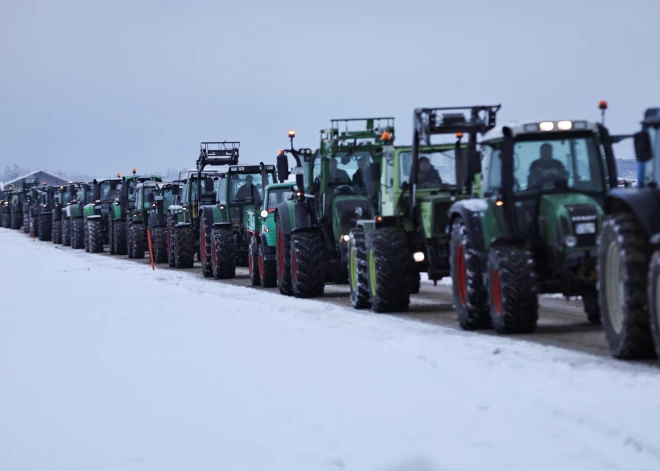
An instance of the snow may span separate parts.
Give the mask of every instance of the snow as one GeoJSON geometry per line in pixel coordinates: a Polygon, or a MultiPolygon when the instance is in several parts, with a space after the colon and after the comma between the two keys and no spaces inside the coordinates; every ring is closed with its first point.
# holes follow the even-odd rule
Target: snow
{"type": "Polygon", "coordinates": [[[660,469],[660,394],[660,370],[500,337],[483,336],[403,319],[344,308],[319,301],[292,299],[275,293],[226,284],[191,273],[150,266],[31,240],[21,233],[0,229],[0,252],[3,307],[0,319],[0,471],[220,470],[418,470],[623,470],[650,471],[660,469]]]}

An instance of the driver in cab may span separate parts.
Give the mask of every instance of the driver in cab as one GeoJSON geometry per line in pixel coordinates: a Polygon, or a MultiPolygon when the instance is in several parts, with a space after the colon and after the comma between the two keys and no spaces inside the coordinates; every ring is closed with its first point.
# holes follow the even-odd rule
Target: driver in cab
{"type": "Polygon", "coordinates": [[[342,183],[347,184],[351,184],[351,179],[346,171],[342,169],[338,169],[338,163],[336,159],[332,158],[329,161],[329,182],[332,184],[340,184],[342,183]]]}
{"type": "Polygon", "coordinates": [[[528,187],[541,186],[549,180],[552,182],[568,178],[568,173],[562,162],[553,158],[553,149],[552,145],[548,143],[544,143],[540,148],[540,158],[534,161],[530,166],[528,181],[528,187]]]}
{"type": "Polygon", "coordinates": [[[437,170],[432,166],[428,157],[421,157],[419,160],[418,172],[417,177],[417,186],[420,188],[433,188],[438,186],[442,184],[442,180],[437,170]]]}
{"type": "Polygon", "coordinates": [[[257,206],[261,204],[261,198],[258,190],[253,184],[253,179],[252,175],[247,175],[245,180],[245,184],[238,189],[234,199],[237,201],[246,201],[250,200],[254,197],[254,202],[257,206]]]}

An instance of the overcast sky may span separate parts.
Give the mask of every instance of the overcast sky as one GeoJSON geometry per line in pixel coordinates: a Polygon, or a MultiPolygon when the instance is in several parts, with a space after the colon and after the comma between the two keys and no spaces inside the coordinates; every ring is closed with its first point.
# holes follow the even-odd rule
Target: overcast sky
{"type": "MultiPolygon", "coordinates": [[[[319,130],[328,126],[331,118],[395,116],[398,144],[410,143],[414,107],[503,103],[499,122],[515,119],[599,119],[598,100],[607,99],[610,105],[607,123],[613,133],[635,131],[646,106],[660,106],[658,89],[657,31],[660,1],[567,0],[541,1],[352,0],[318,1],[134,0],[130,1],[1,0],[0,9],[0,166],[16,163],[24,167],[78,171],[103,176],[131,170],[193,167],[202,140],[240,140],[243,162],[273,161],[278,149],[287,144],[287,130],[296,129],[299,146],[318,147],[319,130]]],[[[631,145],[616,149],[619,157],[632,157],[631,145]]]]}

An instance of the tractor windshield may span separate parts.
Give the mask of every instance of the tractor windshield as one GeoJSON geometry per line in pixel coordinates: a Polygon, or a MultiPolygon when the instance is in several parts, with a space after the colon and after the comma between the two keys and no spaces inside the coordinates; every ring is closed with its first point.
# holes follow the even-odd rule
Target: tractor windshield
{"type": "Polygon", "coordinates": [[[583,191],[598,192],[604,191],[604,186],[602,168],[602,156],[592,136],[564,139],[521,141],[516,142],[514,148],[514,191],[518,192],[531,191],[537,191],[547,188],[554,188],[558,185],[566,185],[570,188],[583,191]]]}
{"type": "Polygon", "coordinates": [[[143,187],[143,196],[142,203],[143,209],[149,209],[151,206],[153,201],[155,201],[155,198],[159,191],[156,187],[152,186],[143,187]]]}
{"type": "Polygon", "coordinates": [[[367,196],[372,196],[374,191],[375,186],[371,180],[371,172],[370,170],[373,159],[369,152],[355,152],[350,157],[345,153],[338,153],[336,157],[329,159],[329,165],[328,186],[331,188],[338,188],[344,186],[352,187],[354,192],[367,196]]]}
{"type": "MultiPolygon", "coordinates": [[[[417,187],[421,189],[428,188],[436,188],[443,184],[456,185],[455,164],[455,148],[440,150],[425,150],[422,148],[419,153],[419,157],[417,181],[417,187]]],[[[400,164],[400,179],[401,185],[410,183],[410,175],[412,167],[412,151],[407,151],[400,154],[401,163],[400,164]]]]}
{"type": "MultiPolygon", "coordinates": [[[[261,205],[263,190],[261,173],[253,173],[251,174],[231,174],[229,182],[230,188],[230,201],[227,203],[242,203],[251,202],[253,197],[256,207],[261,205]]],[[[267,185],[275,183],[273,180],[273,175],[269,172],[267,181],[267,185]]]]}
{"type": "Polygon", "coordinates": [[[266,209],[275,207],[278,204],[286,201],[290,198],[293,193],[292,189],[290,187],[286,188],[282,188],[270,189],[268,193],[268,199],[266,209]]]}
{"type": "Polygon", "coordinates": [[[71,192],[67,189],[67,190],[61,192],[60,195],[60,203],[65,204],[70,202],[72,198],[71,192]]]}
{"type": "Polygon", "coordinates": [[[85,203],[85,189],[81,187],[82,188],[78,188],[76,192],[76,199],[78,202],[82,202],[85,203]]]}
{"type": "Polygon", "coordinates": [[[118,182],[105,182],[100,184],[100,197],[101,201],[107,201],[112,200],[120,196],[120,192],[122,184],[118,182]]]}

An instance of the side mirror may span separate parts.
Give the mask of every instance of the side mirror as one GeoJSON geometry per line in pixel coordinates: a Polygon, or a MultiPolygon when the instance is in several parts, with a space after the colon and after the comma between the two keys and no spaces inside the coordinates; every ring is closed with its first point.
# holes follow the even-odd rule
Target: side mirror
{"type": "Polygon", "coordinates": [[[204,188],[205,192],[209,192],[210,193],[214,192],[214,182],[213,178],[206,177],[205,182],[204,188]]]}
{"type": "Polygon", "coordinates": [[[640,162],[644,163],[650,161],[652,158],[652,154],[650,138],[648,132],[644,131],[641,131],[634,134],[634,144],[636,159],[640,162]]]}
{"type": "Polygon", "coordinates": [[[380,180],[381,172],[381,167],[379,162],[375,162],[370,165],[371,174],[371,179],[374,183],[380,180]]]}
{"type": "Polygon", "coordinates": [[[279,154],[277,157],[277,173],[278,179],[281,183],[287,180],[290,174],[288,166],[288,159],[286,154],[279,154]]]}

